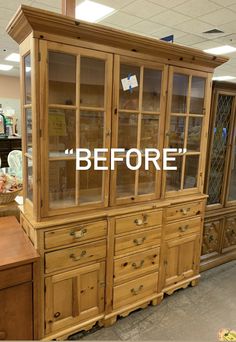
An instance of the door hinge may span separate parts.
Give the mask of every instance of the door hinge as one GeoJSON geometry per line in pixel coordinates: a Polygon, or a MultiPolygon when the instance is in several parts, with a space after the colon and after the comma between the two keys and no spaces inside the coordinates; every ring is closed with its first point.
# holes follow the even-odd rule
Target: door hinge
{"type": "Polygon", "coordinates": [[[41,54],[42,53],[38,52],[38,61],[41,62],[41,54]]]}
{"type": "Polygon", "coordinates": [[[117,108],[114,109],[114,113],[116,116],[117,112],[117,108]]]}

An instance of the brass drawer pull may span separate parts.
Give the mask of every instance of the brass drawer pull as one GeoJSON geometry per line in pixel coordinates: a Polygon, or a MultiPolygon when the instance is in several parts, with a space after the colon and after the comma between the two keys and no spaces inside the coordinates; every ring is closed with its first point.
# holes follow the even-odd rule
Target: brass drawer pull
{"type": "Polygon", "coordinates": [[[143,289],[143,285],[140,285],[138,289],[134,289],[134,288],[131,289],[131,293],[134,295],[138,295],[141,290],[143,289]]]}
{"type": "Polygon", "coordinates": [[[186,226],[180,226],[179,228],[180,232],[185,232],[189,227],[189,225],[184,225],[186,226]]]}
{"type": "Polygon", "coordinates": [[[142,245],[146,239],[146,237],[145,237],[138,239],[134,239],[133,242],[134,244],[138,246],[138,245],[142,245]]]}
{"type": "Polygon", "coordinates": [[[190,208],[182,208],[180,211],[183,215],[187,215],[188,211],[190,211],[190,208]]]}
{"type": "Polygon", "coordinates": [[[138,218],[134,220],[134,223],[138,226],[144,225],[148,224],[147,218],[148,220],[148,215],[146,214],[142,214],[143,219],[138,218]]]}
{"type": "Polygon", "coordinates": [[[139,265],[135,264],[137,263],[132,263],[132,267],[135,269],[137,269],[141,268],[144,264],[144,260],[141,260],[139,265]]]}
{"type": "Polygon", "coordinates": [[[74,237],[75,239],[83,237],[85,237],[83,236],[87,233],[87,229],[85,228],[83,228],[78,231],[74,231],[73,229],[70,233],[70,235],[74,237]]]}
{"type": "Polygon", "coordinates": [[[54,318],[59,318],[61,314],[60,312],[56,312],[54,315],[54,318]]]}
{"type": "Polygon", "coordinates": [[[74,261],[78,261],[83,257],[86,255],[86,251],[84,250],[83,250],[80,255],[80,256],[77,257],[74,253],[70,255],[70,258],[74,261]]]}

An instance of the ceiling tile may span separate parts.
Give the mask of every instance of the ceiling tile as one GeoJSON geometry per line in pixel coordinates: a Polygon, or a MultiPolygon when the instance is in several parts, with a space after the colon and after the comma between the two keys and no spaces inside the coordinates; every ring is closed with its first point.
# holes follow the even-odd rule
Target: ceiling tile
{"type": "Polygon", "coordinates": [[[180,37],[176,39],[176,43],[178,43],[191,46],[194,44],[195,44],[205,41],[205,39],[199,36],[191,34],[187,34],[184,36],[180,37]]]}
{"type": "MultiPolygon", "coordinates": [[[[141,19],[137,17],[130,15],[121,11],[120,11],[118,12],[117,12],[112,15],[105,18],[104,22],[111,23],[123,28],[129,27],[141,21],[141,19]]],[[[99,22],[102,23],[103,21],[99,22]]]]}
{"type": "Polygon", "coordinates": [[[171,26],[176,25],[183,22],[191,19],[190,17],[183,15],[177,12],[170,10],[168,10],[164,12],[154,16],[150,18],[151,21],[159,23],[164,25],[171,26]]]}
{"type": "Polygon", "coordinates": [[[186,34],[185,32],[177,30],[173,28],[162,26],[162,27],[152,34],[152,36],[156,37],[160,38],[159,39],[173,34],[174,36],[174,41],[178,38],[185,36],[186,34]]]}
{"type": "Polygon", "coordinates": [[[135,32],[139,32],[143,34],[151,34],[157,31],[159,27],[160,29],[161,27],[162,26],[156,23],[153,23],[149,21],[145,21],[145,20],[143,21],[138,23],[130,27],[131,29],[137,31],[135,32]]]}
{"type": "Polygon", "coordinates": [[[149,0],[149,1],[161,6],[168,8],[173,8],[187,1],[185,0],[149,0]]]}
{"type": "Polygon", "coordinates": [[[226,8],[223,8],[218,10],[203,16],[201,16],[201,21],[203,21],[209,23],[213,25],[218,25],[228,23],[234,20],[236,16],[236,12],[235,14],[233,11],[226,8]]]}
{"type": "Polygon", "coordinates": [[[196,44],[191,45],[192,48],[194,48],[202,50],[218,47],[219,45],[219,43],[211,40],[207,40],[196,44]]]}
{"type": "MultiPolygon", "coordinates": [[[[220,27],[217,27],[226,33],[224,34],[235,34],[236,32],[236,19],[235,20],[229,23],[223,24],[218,26],[220,27]]],[[[236,17],[236,15],[234,16],[236,17]]]]}
{"type": "Polygon", "coordinates": [[[202,22],[201,21],[196,19],[192,19],[179,24],[175,25],[176,28],[187,33],[190,32],[194,34],[198,34],[200,35],[204,32],[208,30],[212,29],[212,25],[202,22]]]}
{"type": "Polygon", "coordinates": [[[211,0],[211,2],[218,4],[218,5],[226,7],[231,5],[235,4],[235,0],[211,0]]]}
{"type": "Polygon", "coordinates": [[[22,4],[27,5],[31,5],[32,1],[33,0],[12,0],[8,1],[4,0],[0,0],[0,7],[1,9],[4,8],[12,10],[14,12],[11,14],[14,14],[20,6],[22,4]]]}
{"type": "Polygon", "coordinates": [[[195,18],[199,16],[201,16],[216,10],[220,8],[220,6],[207,0],[189,0],[189,1],[180,5],[176,7],[175,6],[175,11],[177,11],[183,14],[188,15],[195,18]]]}
{"type": "Polygon", "coordinates": [[[38,8],[54,12],[59,13],[61,13],[61,6],[57,7],[55,7],[51,6],[51,2],[45,3],[34,1],[32,2],[32,6],[38,8]]]}
{"type": "Polygon", "coordinates": [[[129,5],[122,8],[122,11],[126,12],[126,13],[134,15],[141,18],[148,18],[154,15],[162,12],[165,11],[165,8],[157,5],[148,1],[144,0],[137,0],[129,5]]]}
{"type": "MultiPolygon", "coordinates": [[[[116,9],[120,9],[136,1],[134,0],[95,0],[98,1],[100,3],[116,9]]],[[[85,0],[80,0],[80,2],[82,2],[85,0]]]]}

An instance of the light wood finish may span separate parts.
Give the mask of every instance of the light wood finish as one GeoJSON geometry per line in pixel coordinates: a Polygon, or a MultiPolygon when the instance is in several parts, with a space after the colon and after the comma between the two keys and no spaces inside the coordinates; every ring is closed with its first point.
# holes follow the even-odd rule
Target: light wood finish
{"type": "MultiPolygon", "coordinates": [[[[40,254],[40,278],[37,289],[40,307],[36,322],[39,338],[44,340],[63,339],[80,330],[88,330],[95,324],[106,326],[115,323],[117,316],[127,316],[131,311],[160,303],[165,293],[171,294],[178,289],[197,285],[199,277],[199,265],[203,218],[206,196],[203,192],[211,85],[211,78],[215,67],[227,61],[225,57],[208,55],[200,51],[97,25],[78,21],[72,18],[29,7],[23,5],[6,29],[11,37],[20,44],[21,62],[21,93],[24,100],[27,77],[23,71],[25,54],[30,53],[32,66],[31,81],[31,103],[22,103],[24,183],[29,180],[27,162],[33,165],[33,198],[27,198],[27,187],[24,193],[24,205],[21,209],[21,225],[40,254]],[[108,157],[111,149],[126,140],[124,149],[131,147],[141,149],[152,147],[159,148],[168,147],[171,117],[186,119],[184,147],[188,145],[189,133],[188,124],[202,120],[198,133],[199,147],[183,154],[183,172],[180,178],[180,191],[166,191],[167,172],[141,169],[129,174],[125,168],[118,173],[118,169],[96,172],[90,170],[79,172],[75,171],[75,147],[107,148],[108,157]],[[172,108],[174,89],[174,78],[176,74],[184,74],[188,78],[186,110],[176,114],[172,108]],[[190,180],[194,176],[185,172],[189,156],[199,158],[199,165],[192,188],[184,188],[186,173],[190,180]],[[138,79],[138,86],[131,92],[122,92],[121,77],[128,77],[130,67],[138,79]],[[28,128],[26,110],[32,108],[32,157],[27,148],[28,128]],[[191,112],[191,101],[202,106],[202,111],[191,112]],[[201,96],[191,94],[194,87],[201,96]],[[193,85],[197,78],[201,85],[193,85]],[[51,123],[56,124],[56,130],[51,128],[51,123]],[[120,119],[121,113],[124,119],[121,126],[120,119]],[[65,154],[66,148],[72,154],[65,154]],[[134,139],[129,147],[129,139],[134,139]]],[[[228,230],[221,238],[228,254],[232,248],[228,236],[231,232],[229,226],[234,225],[233,209],[229,208],[228,230]]],[[[196,171],[197,163],[188,172],[196,171]]],[[[104,165],[109,166],[109,156],[104,165]]],[[[90,161],[95,162],[93,154],[90,161]]]]}
{"type": "Polygon", "coordinates": [[[58,229],[45,232],[45,249],[47,249],[72,244],[83,242],[88,240],[92,240],[106,237],[107,233],[107,221],[97,221],[92,223],[86,224],[80,223],[71,225],[65,228],[61,227],[58,229]]]}
{"type": "Polygon", "coordinates": [[[89,262],[95,261],[106,257],[106,246],[105,241],[97,242],[64,249],[48,253],[45,254],[45,273],[49,273],[60,270],[70,267],[75,267],[84,263],[89,262]]]}
{"type": "Polygon", "coordinates": [[[122,282],[131,278],[137,277],[149,272],[158,271],[159,263],[159,259],[160,247],[156,247],[146,250],[148,251],[137,253],[126,257],[118,258],[120,259],[115,259],[114,264],[114,283],[122,282]]]}
{"type": "Polygon", "coordinates": [[[201,270],[203,271],[232,260],[236,258],[235,219],[235,209],[236,201],[229,199],[229,190],[236,198],[234,182],[230,190],[231,172],[231,168],[235,168],[234,161],[236,113],[236,88],[234,84],[223,82],[214,82],[213,85],[211,109],[211,122],[209,130],[207,157],[207,171],[205,177],[205,192],[210,194],[206,211],[206,216],[204,225],[201,264],[201,270]],[[226,131],[224,140],[220,139],[217,132],[221,131],[221,127],[225,127],[226,131]],[[215,183],[214,176],[220,182],[219,186],[215,183]],[[216,144],[218,151],[212,150],[216,144]],[[219,165],[213,163],[218,158],[219,165]],[[232,99],[231,105],[227,100],[232,99]],[[213,139],[219,139],[218,143],[213,139]],[[217,191],[216,195],[213,191],[217,191]],[[226,111],[226,105],[228,106],[226,111]]]}
{"type": "Polygon", "coordinates": [[[39,282],[39,256],[34,249],[26,235],[22,230],[15,217],[8,217],[0,218],[0,233],[1,237],[0,242],[0,298],[1,305],[0,316],[0,340],[29,340],[38,339],[39,335],[38,327],[39,319],[38,321],[39,308],[37,288],[37,282],[39,282]]]}
{"type": "Polygon", "coordinates": [[[75,18],[76,1],[74,0],[62,0],[62,14],[67,16],[71,16],[71,17],[75,18]]]}
{"type": "Polygon", "coordinates": [[[136,215],[128,216],[116,219],[116,223],[115,233],[118,234],[124,233],[139,229],[149,228],[153,226],[161,225],[162,223],[162,212],[160,211],[156,211],[152,212],[146,212],[142,213],[138,212],[136,215]]]}
{"type": "Polygon", "coordinates": [[[156,285],[158,278],[158,273],[154,273],[138,279],[139,280],[134,280],[126,283],[122,285],[116,286],[114,288],[114,299],[113,308],[116,309],[126,305],[128,305],[135,302],[144,297],[151,295],[156,292],[156,285]]]}

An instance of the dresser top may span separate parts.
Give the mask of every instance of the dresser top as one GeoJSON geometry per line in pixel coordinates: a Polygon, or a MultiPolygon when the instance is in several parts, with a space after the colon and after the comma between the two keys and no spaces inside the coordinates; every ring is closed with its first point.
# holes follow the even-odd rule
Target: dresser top
{"type": "Polygon", "coordinates": [[[36,260],[39,256],[29,239],[24,232],[20,226],[17,220],[13,215],[8,217],[1,217],[0,220],[0,269],[8,268],[29,263],[36,260]]]}

